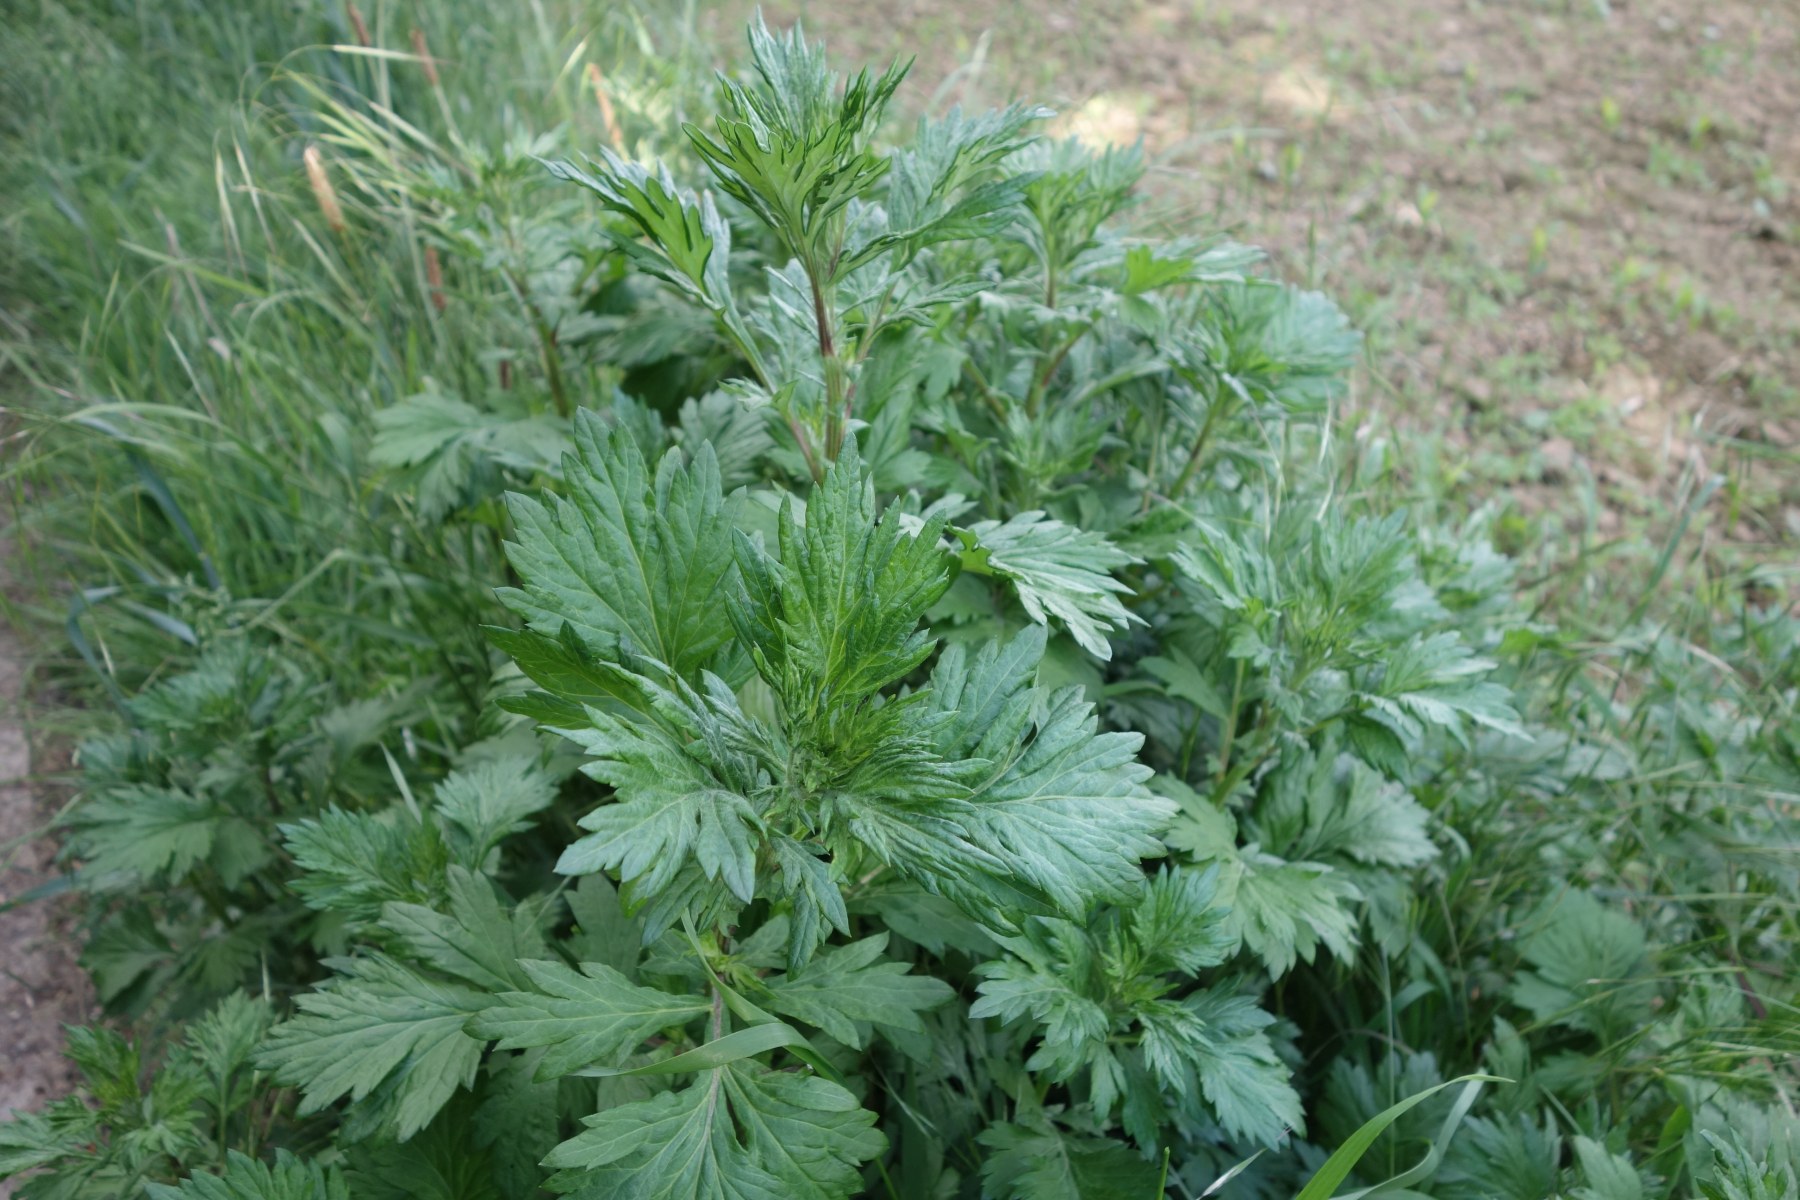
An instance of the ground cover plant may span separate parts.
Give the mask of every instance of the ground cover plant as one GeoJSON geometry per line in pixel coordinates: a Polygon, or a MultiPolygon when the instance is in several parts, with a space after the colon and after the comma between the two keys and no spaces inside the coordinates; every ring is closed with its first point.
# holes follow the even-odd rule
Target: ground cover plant
{"type": "MultiPolygon", "coordinates": [[[[480,78],[450,84],[424,30],[399,53],[352,8],[328,70],[269,77],[281,128],[241,134],[294,189],[254,263],[156,257],[168,294],[133,317],[167,335],[73,349],[78,377],[159,399],[47,416],[20,486],[53,490],[76,454],[133,471],[125,508],[80,560],[106,570],[64,610],[75,650],[117,696],[118,721],[82,746],[83,793],[63,822],[100,996],[129,1023],[70,1036],[89,1091],[0,1128],[0,1167],[31,1195],[358,1196],[1331,1196],[1793,1196],[1792,822],[1796,621],[1765,587],[1703,616],[1641,609],[1598,646],[1533,610],[1478,512],[1448,523],[1391,503],[1389,461],[1342,450],[1332,420],[1359,338],[1329,297],[1260,275],[1257,252],[1215,235],[1146,239],[1129,222],[1144,157],[1045,137],[1037,107],[888,120],[905,65],[841,79],[802,33],[751,26],[749,63],[707,91],[678,76],[637,91],[575,66],[584,50],[526,42],[586,106],[476,123],[480,78]],[[353,405],[309,377],[295,343],[352,341],[353,405]]],[[[26,535],[76,538],[67,501],[26,535]]]]}

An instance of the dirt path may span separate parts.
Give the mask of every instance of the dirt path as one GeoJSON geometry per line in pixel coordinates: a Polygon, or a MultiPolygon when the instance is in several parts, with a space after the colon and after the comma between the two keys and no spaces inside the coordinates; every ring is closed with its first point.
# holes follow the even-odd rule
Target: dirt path
{"type": "MultiPolygon", "coordinates": [[[[53,903],[39,902],[0,913],[0,1121],[16,1110],[35,1109],[70,1090],[76,1074],[62,1056],[62,1025],[92,1019],[92,992],[77,962],[78,944],[63,926],[66,910],[53,903]]],[[[24,718],[25,649],[14,631],[0,621],[0,905],[54,877],[53,848],[48,840],[34,835],[49,817],[41,792],[31,784],[32,749],[24,718]]],[[[11,1195],[11,1187],[0,1183],[0,1198],[11,1195]]]]}

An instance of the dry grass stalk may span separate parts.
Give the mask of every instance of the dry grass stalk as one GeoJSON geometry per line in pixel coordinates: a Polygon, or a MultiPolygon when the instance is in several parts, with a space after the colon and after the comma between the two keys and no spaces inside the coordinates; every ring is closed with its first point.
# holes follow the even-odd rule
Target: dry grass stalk
{"type": "Polygon", "coordinates": [[[441,86],[440,78],[436,62],[430,53],[424,32],[415,27],[411,32],[411,40],[415,53],[419,57],[429,83],[435,89],[441,86]]]}
{"type": "Polygon", "coordinates": [[[587,66],[587,74],[593,89],[600,112],[608,141],[612,148],[622,152],[624,148],[624,138],[616,116],[615,110],[605,86],[602,74],[597,64],[590,62],[587,66]]]}
{"type": "Polygon", "coordinates": [[[354,35],[359,45],[366,48],[373,44],[363,15],[355,3],[351,2],[346,4],[346,13],[354,35]]]}

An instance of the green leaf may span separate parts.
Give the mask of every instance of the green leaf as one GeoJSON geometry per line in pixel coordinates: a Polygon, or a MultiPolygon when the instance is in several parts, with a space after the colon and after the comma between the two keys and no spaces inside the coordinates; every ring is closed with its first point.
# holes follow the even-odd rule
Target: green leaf
{"type": "Polygon", "coordinates": [[[889,939],[885,932],[843,946],[821,949],[805,966],[768,981],[768,1007],[810,1023],[845,1044],[860,1049],[865,1042],[858,1023],[873,1023],[916,1034],[924,1030],[919,1014],[943,1004],[955,994],[952,987],[929,976],[911,976],[909,963],[881,960],[889,939]]]}
{"type": "Polygon", "coordinates": [[[508,914],[502,907],[490,880],[456,865],[448,869],[449,911],[448,915],[417,904],[391,903],[385,906],[381,920],[413,955],[429,965],[485,990],[529,986],[517,960],[543,954],[544,948],[532,914],[523,905],[508,914]]]}
{"type": "Polygon", "coordinates": [[[1360,338],[1343,314],[1325,295],[1272,284],[1264,279],[1218,285],[1206,290],[1205,319],[1194,327],[1194,343],[1185,356],[1205,385],[1297,413],[1319,412],[1344,387],[1344,376],[1359,350],[1360,338]]]}
{"type": "Polygon", "coordinates": [[[1136,761],[1142,735],[1097,731],[1097,721],[1079,686],[1048,693],[1030,686],[1045,642],[1042,629],[1027,629],[1006,644],[990,643],[970,663],[961,645],[947,648],[932,676],[930,705],[945,719],[937,735],[939,753],[948,761],[986,760],[980,776],[971,785],[966,823],[972,840],[1072,916],[1082,916],[1096,901],[1129,902],[1141,895],[1145,883],[1139,861],[1164,852],[1156,834],[1168,826],[1177,806],[1142,786],[1152,773],[1136,761]]]}
{"type": "Polygon", "coordinates": [[[722,487],[728,491],[757,480],[763,459],[775,448],[768,430],[768,412],[727,391],[715,391],[684,403],[679,413],[680,445],[691,459],[699,454],[702,445],[710,445],[718,457],[722,487]]]}
{"type": "Polygon", "coordinates": [[[140,880],[183,876],[211,853],[222,815],[210,801],[179,790],[141,785],[128,785],[88,799],[74,814],[77,846],[85,858],[82,872],[94,880],[118,874],[140,880]]]}
{"type": "Polygon", "coordinates": [[[998,946],[981,925],[951,902],[904,881],[897,881],[859,891],[854,911],[872,911],[890,931],[939,956],[953,949],[975,958],[986,958],[995,955],[998,946]]]}
{"type": "Polygon", "coordinates": [[[1140,895],[1143,883],[1137,862],[1163,852],[1155,834],[1168,825],[1174,809],[1141,786],[1152,772],[1135,761],[1142,735],[1098,732],[1094,710],[1078,686],[1049,695],[1046,710],[1019,749],[973,790],[971,823],[977,843],[1008,862],[1012,870],[1048,894],[1064,912],[1077,915],[1098,900],[1125,902],[1140,895]]]}
{"type": "Polygon", "coordinates": [[[1349,718],[1345,723],[1345,730],[1350,750],[1364,763],[1392,778],[1405,778],[1410,762],[1405,742],[1400,736],[1377,720],[1359,715],[1349,718]]]}
{"type": "Polygon", "coordinates": [[[93,1140],[99,1124],[97,1113],[76,1121],[66,1120],[55,1125],[42,1113],[19,1111],[11,1114],[0,1125],[0,1179],[8,1179],[42,1167],[48,1167],[67,1157],[78,1154],[93,1140]]]}
{"type": "Polygon", "coordinates": [[[1109,573],[1140,560],[1113,545],[1101,534],[1080,530],[1033,510],[1002,521],[983,521],[956,532],[963,545],[962,557],[964,569],[1000,577],[1011,583],[1031,620],[1045,626],[1054,618],[1063,623],[1082,648],[1103,660],[1112,657],[1107,634],[1142,622],[1118,600],[1133,592],[1109,573]]]}
{"type": "Polygon", "coordinates": [[[595,651],[580,639],[573,626],[565,623],[554,637],[528,629],[512,630],[489,626],[484,629],[490,641],[511,658],[521,671],[545,692],[501,697],[501,707],[527,716],[553,729],[581,728],[586,722],[586,707],[593,706],[608,710],[641,706],[643,699],[630,676],[597,659],[595,651]]]}
{"type": "Polygon", "coordinates": [[[1341,855],[1362,864],[1400,867],[1415,866],[1434,858],[1437,851],[1426,831],[1430,815],[1411,795],[1362,764],[1327,753],[1289,751],[1263,782],[1255,816],[1256,838],[1269,849],[1289,858],[1320,861],[1341,855]]]}
{"type": "Polygon", "coordinates": [[[234,1150],[230,1150],[223,1174],[217,1176],[196,1175],[175,1186],[150,1183],[145,1185],[146,1193],[153,1200],[349,1200],[350,1192],[338,1170],[299,1159],[287,1150],[277,1150],[275,1165],[271,1167],[234,1150]]]}
{"type": "Polygon", "coordinates": [[[1547,902],[1533,920],[1531,931],[1521,940],[1520,953],[1534,969],[1518,974],[1511,990],[1513,1000],[1529,1010],[1537,1019],[1597,1033],[1621,1033],[1648,1018],[1653,989],[1645,976],[1648,953],[1645,932],[1632,918],[1603,904],[1588,892],[1572,890],[1547,902]]]}
{"type": "Polygon", "coordinates": [[[849,1091],[824,1079],[768,1070],[741,1063],[725,1075],[726,1090],[750,1154],[780,1180],[788,1195],[810,1200],[831,1200],[861,1191],[860,1164],[876,1157],[885,1149],[886,1139],[875,1126],[875,1116],[860,1107],[849,1091]]]}
{"type": "Polygon", "coordinates": [[[719,313],[732,308],[727,266],[730,250],[730,231],[708,196],[696,197],[692,191],[677,185],[665,166],[653,172],[602,147],[600,162],[589,161],[592,173],[564,160],[543,163],[553,177],[583,186],[597,194],[607,208],[628,218],[641,237],[609,229],[605,231],[614,245],[641,269],[670,283],[692,299],[719,313]]]}
{"type": "Polygon", "coordinates": [[[745,591],[728,609],[740,636],[751,648],[760,672],[787,705],[789,719],[803,725],[850,713],[883,688],[907,676],[928,658],[935,643],[918,622],[950,585],[950,565],[937,546],[943,527],[941,517],[910,531],[897,506],[878,513],[873,485],[853,447],[847,447],[805,506],[804,527],[793,501],[783,499],[778,526],[779,562],[740,533],[736,553],[745,591]]]}
{"type": "Polygon", "coordinates": [[[774,892],[789,897],[790,909],[788,966],[797,969],[809,961],[816,948],[834,931],[849,933],[849,918],[840,884],[823,858],[829,851],[778,834],[769,842],[778,872],[772,883],[774,892]]]}
{"type": "Polygon", "coordinates": [[[1028,176],[987,177],[1001,160],[1032,141],[1026,126],[1053,115],[1049,109],[1016,105],[966,118],[957,107],[940,120],[920,119],[913,143],[891,155],[885,206],[889,228],[847,251],[848,270],[898,247],[893,266],[902,268],[927,247],[951,241],[997,236],[1018,218],[1028,176]]]}
{"type": "Polygon", "coordinates": [[[273,1009],[267,1000],[249,997],[240,991],[227,996],[188,1028],[186,1040],[196,1060],[214,1083],[220,1095],[224,1095],[230,1078],[239,1070],[250,1063],[258,1046],[274,1022],[273,1009]]]}
{"type": "Polygon", "coordinates": [[[873,1126],[875,1121],[844,1088],[818,1078],[773,1071],[749,1062],[739,1062],[704,1072],[687,1088],[603,1111],[585,1119],[587,1130],[553,1150],[545,1165],[560,1169],[551,1187],[631,1200],[840,1200],[861,1190],[859,1165],[881,1154],[886,1140],[873,1126]]]}
{"type": "MultiPolygon", "coordinates": [[[[915,231],[954,223],[948,215],[956,193],[969,180],[1035,140],[1027,127],[1055,115],[1049,108],[1017,104],[968,116],[958,106],[941,118],[920,118],[911,145],[895,151],[887,184],[886,206],[896,230],[915,231]]],[[[981,230],[969,229],[954,236],[986,236],[987,222],[980,222],[981,230]]]]}
{"type": "Polygon", "coordinates": [[[599,963],[582,963],[579,972],[557,962],[527,961],[517,964],[530,981],[531,991],[510,991],[499,995],[469,1023],[469,1030],[480,1038],[497,1039],[500,1049],[547,1047],[537,1072],[540,1079],[554,1078],[596,1063],[616,1064],[634,1051],[645,1039],[664,1029],[677,1027],[710,1011],[706,999],[690,995],[680,996],[633,984],[617,970],[599,963]]]}
{"type": "Polygon", "coordinates": [[[328,962],[339,974],[295,1001],[301,1014],[274,1028],[257,1061],[281,1083],[302,1088],[301,1115],[318,1112],[344,1095],[358,1102],[376,1093],[390,1112],[394,1138],[404,1140],[425,1127],[458,1088],[473,1084],[483,1045],[463,1032],[465,1022],[488,1003],[486,995],[462,986],[428,980],[383,955],[328,962]]]}
{"type": "Polygon", "coordinates": [[[369,460],[379,466],[413,466],[425,461],[456,441],[491,424],[493,418],[461,400],[432,393],[409,397],[376,412],[374,418],[376,434],[369,448],[369,460]]]}
{"type": "Polygon", "coordinates": [[[567,895],[569,907],[577,925],[567,941],[568,952],[578,961],[601,963],[614,969],[634,981],[642,951],[642,923],[625,914],[616,889],[604,874],[590,874],[583,877],[567,895]]]}
{"type": "Polygon", "coordinates": [[[566,732],[595,758],[583,771],[615,788],[618,798],[586,815],[579,824],[591,832],[568,846],[557,863],[558,872],[575,876],[616,869],[622,880],[649,894],[660,893],[692,858],[710,879],[721,879],[741,901],[749,902],[755,887],[754,834],[761,822],[749,799],[727,786],[709,766],[689,752],[690,743],[655,721],[630,721],[590,708],[587,728],[566,732]]]}
{"type": "Polygon", "coordinates": [[[1437,1191],[1452,1200],[1540,1200],[1558,1192],[1564,1147],[1556,1128],[1556,1118],[1548,1112],[1539,1122],[1526,1112],[1507,1117],[1468,1118],[1450,1147],[1437,1183],[1437,1191]]]}
{"type": "Polygon", "coordinates": [[[1168,694],[1192,704],[1201,712],[1223,721],[1229,716],[1229,704],[1223,692],[1193,659],[1181,648],[1171,648],[1167,656],[1152,656],[1139,660],[1139,666],[1159,681],[1168,694]]]}
{"type": "Polygon", "coordinates": [[[1238,937],[1229,919],[1229,908],[1219,896],[1219,870],[1216,866],[1201,870],[1185,866],[1165,867],[1151,877],[1146,895],[1129,913],[1129,927],[1138,952],[1145,957],[1147,971],[1177,970],[1192,975],[1204,968],[1221,964],[1238,950],[1238,937]]]}
{"type": "Polygon", "coordinates": [[[389,901],[429,902],[439,893],[448,853],[435,827],[420,824],[397,807],[382,813],[347,813],[332,805],[317,816],[278,827],[300,872],[289,884],[310,908],[341,912],[356,920],[374,920],[389,901]]]}
{"type": "MultiPolygon", "coordinates": [[[[503,1200],[496,1186],[497,1166],[480,1136],[475,1117],[479,1110],[463,1096],[445,1108],[420,1135],[398,1144],[382,1139],[361,1140],[348,1147],[347,1180],[355,1200],[503,1200]]],[[[534,1186],[526,1197],[536,1195],[534,1186]]],[[[534,1173],[533,1184],[542,1173],[534,1173]]]]}
{"type": "Polygon", "coordinates": [[[1050,946],[1040,945],[1034,937],[1004,939],[1003,944],[1013,955],[978,964],[976,971],[982,978],[978,998],[970,1008],[970,1018],[997,1017],[1006,1024],[1027,1019],[1042,1026],[1043,1046],[1027,1065],[1050,1070],[1057,1079],[1065,1079],[1091,1060],[1093,1050],[1102,1046],[1111,1029],[1111,1017],[1099,1000],[1085,993],[1091,977],[1091,952],[1074,930],[1059,923],[1044,923],[1050,934],[1050,946]]]}
{"type": "Polygon", "coordinates": [[[1299,1098],[1289,1080],[1289,1072],[1264,1032],[1276,1018],[1256,1006],[1255,998],[1217,989],[1200,989],[1177,1002],[1155,1001],[1138,1006],[1143,1060],[1165,1096],[1181,1101],[1193,1095],[1195,1079],[1220,1124],[1235,1138],[1275,1146],[1290,1134],[1303,1128],[1304,1119],[1299,1098]]]}
{"type": "Polygon", "coordinates": [[[437,812],[463,835],[464,865],[473,870],[481,867],[489,852],[504,838],[531,828],[528,818],[549,807],[555,801],[555,785],[536,765],[534,757],[511,755],[483,761],[448,775],[435,789],[437,812]]]}
{"type": "Polygon", "coordinates": [[[523,586],[500,591],[503,600],[541,634],[557,634],[566,623],[583,642],[603,652],[620,645],[663,664],[683,678],[692,678],[730,638],[730,627],[719,619],[719,597],[732,569],[729,522],[725,516],[716,460],[704,445],[691,464],[684,465],[680,451],[669,451],[652,477],[636,442],[622,429],[611,429],[597,416],[583,410],[575,418],[575,453],[565,460],[564,476],[572,496],[549,505],[517,495],[510,498],[516,537],[507,550],[523,586]]]}
{"type": "Polygon", "coordinates": [[[493,1181],[508,1200],[536,1200],[546,1175],[539,1162],[558,1144],[560,1119],[559,1082],[535,1080],[536,1053],[528,1052],[517,1054],[495,1053],[488,1057],[480,1102],[473,1119],[476,1143],[485,1149],[493,1165],[493,1181]]]}
{"type": "Polygon", "coordinates": [[[1584,1186],[1572,1189],[1571,1195],[1578,1200],[1645,1200],[1644,1183],[1628,1157],[1611,1153],[1605,1146],[1585,1136],[1576,1135],[1571,1142],[1581,1169],[1584,1186]]]}
{"type": "Polygon", "coordinates": [[[1162,1163],[1147,1161],[1126,1145],[1115,1140],[1067,1133],[1043,1119],[1028,1124],[1006,1123],[991,1125],[978,1138],[989,1151],[983,1158],[981,1170],[984,1194],[1002,1200],[1161,1200],[1164,1180],[1162,1163]]]}
{"type": "Polygon", "coordinates": [[[1469,722],[1519,737],[1526,736],[1505,686],[1476,678],[1492,669],[1492,661],[1477,658],[1455,633],[1442,632],[1415,638],[1386,652],[1379,676],[1362,695],[1373,715],[1405,738],[1417,738],[1427,725],[1438,726],[1465,742],[1464,725],[1469,722]]]}
{"type": "Polygon", "coordinates": [[[1247,853],[1240,858],[1231,905],[1234,925],[1248,948],[1260,958],[1274,977],[1285,975],[1299,959],[1311,964],[1321,943],[1340,959],[1350,957],[1356,944],[1357,919],[1347,906],[1361,897],[1359,891],[1346,876],[1318,863],[1289,863],[1270,855],[1247,853]]]}
{"type": "Polygon", "coordinates": [[[1709,1130],[1698,1131],[1705,1148],[1702,1152],[1689,1151],[1689,1165],[1697,1178],[1700,1193],[1707,1200],[1796,1200],[1800,1195],[1800,1180],[1789,1154],[1770,1146],[1759,1153],[1746,1143],[1756,1140],[1754,1134],[1748,1136],[1736,1129],[1729,1129],[1730,1142],[1709,1130]]]}

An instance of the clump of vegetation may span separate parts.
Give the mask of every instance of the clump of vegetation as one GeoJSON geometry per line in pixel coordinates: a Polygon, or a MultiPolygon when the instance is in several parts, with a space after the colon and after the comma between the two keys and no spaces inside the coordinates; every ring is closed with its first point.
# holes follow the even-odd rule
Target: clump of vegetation
{"type": "Polygon", "coordinates": [[[89,899],[88,965],[132,1033],[81,1030],[70,1044],[94,1102],[74,1098],[0,1128],[0,1176],[26,1174],[22,1195],[588,1197],[1793,1196],[1800,1129],[1790,1106],[1797,622],[1765,593],[1700,629],[1646,602],[1601,646],[1534,611],[1477,511],[1449,525],[1395,502],[1381,463],[1339,454],[1332,423],[1357,338],[1329,298],[1258,275],[1256,251],[1218,237],[1137,236],[1129,221],[1143,155],[1044,135],[1032,106],[924,119],[895,138],[886,110],[906,71],[839,78],[799,32],[752,27],[750,72],[720,78],[710,120],[680,75],[559,75],[542,133],[453,81],[424,32],[398,57],[354,18],[310,75],[291,62],[265,81],[280,116],[250,123],[234,156],[240,171],[261,154],[291,185],[286,223],[268,220],[262,190],[228,197],[220,263],[157,253],[155,304],[134,305],[98,344],[23,360],[156,399],[75,405],[26,431],[39,449],[14,476],[61,499],[23,532],[45,545],[85,537],[73,645],[117,698],[118,721],[83,743],[84,795],[66,819],[70,877],[89,899]],[[70,479],[117,489],[125,515],[84,529],[70,479]],[[254,264],[233,216],[246,202],[264,231],[254,264]]]}

